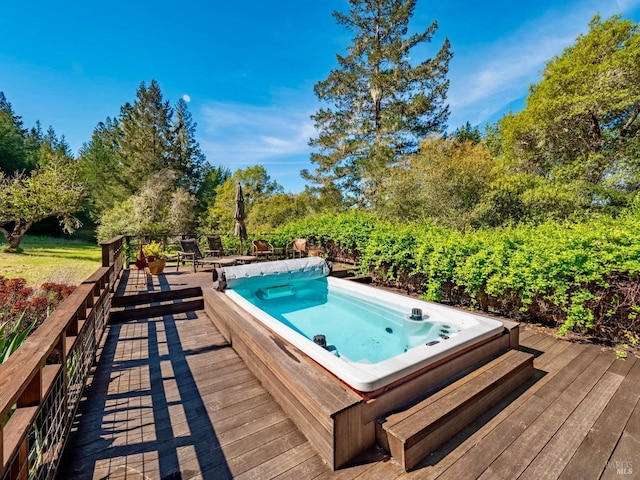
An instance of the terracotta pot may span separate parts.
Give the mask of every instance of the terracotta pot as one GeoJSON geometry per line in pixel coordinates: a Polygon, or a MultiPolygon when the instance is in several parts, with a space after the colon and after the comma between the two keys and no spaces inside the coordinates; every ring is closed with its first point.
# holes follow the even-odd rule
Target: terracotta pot
{"type": "Polygon", "coordinates": [[[164,268],[166,264],[166,259],[157,259],[159,260],[149,261],[148,263],[149,273],[152,275],[158,275],[162,273],[164,268]]]}

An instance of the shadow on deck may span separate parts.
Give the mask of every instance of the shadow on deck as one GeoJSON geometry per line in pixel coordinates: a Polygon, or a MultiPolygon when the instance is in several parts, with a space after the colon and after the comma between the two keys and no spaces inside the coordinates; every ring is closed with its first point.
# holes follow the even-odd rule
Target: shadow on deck
{"type": "MultiPolygon", "coordinates": [[[[67,451],[69,462],[64,462],[59,478],[111,478],[136,474],[149,478],[187,478],[215,468],[215,478],[231,478],[230,472],[205,401],[212,401],[211,395],[205,400],[198,390],[204,387],[215,390],[215,384],[224,390],[233,386],[220,384],[222,376],[213,373],[224,367],[234,368],[233,354],[222,338],[212,338],[205,332],[200,332],[203,323],[208,321],[192,313],[177,317],[169,316],[110,326],[106,340],[99,354],[98,363],[81,405],[67,451]],[[205,335],[210,339],[206,345],[192,341],[194,336],[205,335]],[[203,366],[208,366],[209,375],[203,372],[203,366]]],[[[245,377],[236,378],[233,387],[240,388],[245,377]]]]}

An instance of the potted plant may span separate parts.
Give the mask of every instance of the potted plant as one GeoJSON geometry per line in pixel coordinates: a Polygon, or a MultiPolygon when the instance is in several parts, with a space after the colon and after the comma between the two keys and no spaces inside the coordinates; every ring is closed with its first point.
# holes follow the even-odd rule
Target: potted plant
{"type": "Polygon", "coordinates": [[[161,274],[166,264],[166,257],[163,245],[155,240],[150,243],[143,246],[143,252],[146,258],[150,274],[155,275],[161,274]]]}

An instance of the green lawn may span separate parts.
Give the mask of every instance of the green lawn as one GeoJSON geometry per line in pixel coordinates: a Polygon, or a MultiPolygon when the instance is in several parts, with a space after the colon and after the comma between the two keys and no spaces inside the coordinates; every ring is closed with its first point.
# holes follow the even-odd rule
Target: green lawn
{"type": "Polygon", "coordinates": [[[29,286],[36,286],[44,282],[52,282],[77,285],[96,271],[101,265],[101,249],[99,245],[83,241],[49,237],[26,235],[19,246],[24,250],[19,254],[9,254],[4,251],[6,245],[0,237],[0,275],[10,278],[25,278],[29,286]]]}

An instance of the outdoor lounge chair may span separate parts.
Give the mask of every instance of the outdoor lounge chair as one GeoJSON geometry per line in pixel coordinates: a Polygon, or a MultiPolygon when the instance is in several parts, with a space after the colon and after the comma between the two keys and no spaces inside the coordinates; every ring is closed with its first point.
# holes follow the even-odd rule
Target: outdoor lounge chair
{"type": "Polygon", "coordinates": [[[273,245],[266,240],[263,239],[253,240],[252,245],[253,251],[253,255],[259,258],[261,257],[268,257],[270,256],[273,261],[275,251],[273,245]]]}
{"type": "Polygon", "coordinates": [[[194,272],[197,272],[197,265],[209,265],[221,267],[226,266],[235,265],[236,260],[232,258],[226,258],[209,256],[205,257],[202,254],[197,244],[196,240],[192,238],[193,239],[179,239],[181,251],[178,253],[177,272],[181,263],[193,262],[194,272]]]}
{"type": "Polygon", "coordinates": [[[207,240],[208,244],[208,248],[204,250],[205,256],[222,257],[225,253],[224,249],[220,235],[206,235],[207,240]]]}
{"type": "Polygon", "coordinates": [[[301,257],[308,255],[308,248],[307,239],[303,238],[299,238],[294,240],[293,240],[291,248],[292,256],[294,259],[297,255],[301,257]]]}

